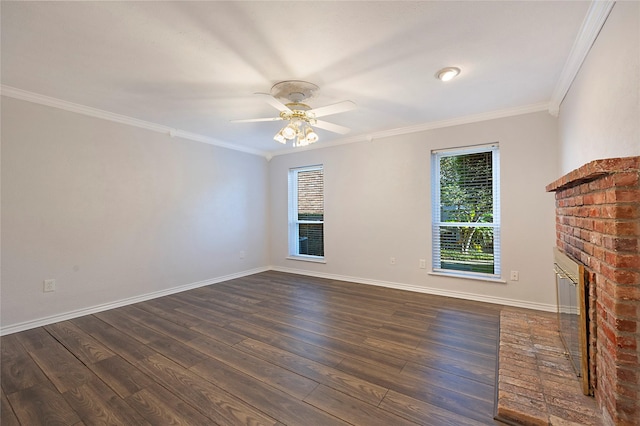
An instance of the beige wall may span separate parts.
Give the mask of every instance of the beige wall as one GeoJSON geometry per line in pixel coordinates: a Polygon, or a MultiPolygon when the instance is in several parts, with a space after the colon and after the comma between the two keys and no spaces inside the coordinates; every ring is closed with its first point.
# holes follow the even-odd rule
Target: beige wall
{"type": "Polygon", "coordinates": [[[555,290],[551,267],[555,232],[553,195],[545,193],[545,186],[557,177],[557,120],[546,112],[541,112],[365,142],[307,151],[274,157],[269,164],[270,193],[271,264],[278,269],[430,292],[555,310],[555,290]],[[487,143],[500,142],[502,195],[502,278],[508,280],[511,269],[520,271],[520,282],[494,283],[428,275],[428,269],[419,269],[419,259],[426,259],[429,268],[431,264],[430,150],[487,143]],[[323,163],[325,176],[325,265],[287,259],[287,172],[289,168],[323,163]],[[396,265],[389,264],[390,257],[396,257],[396,265]]]}
{"type": "Polygon", "coordinates": [[[559,157],[559,177],[593,160],[600,159],[640,155],[640,1],[619,1],[614,6],[560,108],[559,119],[560,142],[559,157]]]}
{"type": "Polygon", "coordinates": [[[267,223],[264,213],[268,206],[267,161],[261,157],[204,144],[14,99],[2,97],[2,255],[1,322],[3,330],[24,323],[76,313],[93,307],[156,293],[267,267],[267,223]],[[42,291],[43,279],[57,279],[57,291],[48,294],[42,291]]]}

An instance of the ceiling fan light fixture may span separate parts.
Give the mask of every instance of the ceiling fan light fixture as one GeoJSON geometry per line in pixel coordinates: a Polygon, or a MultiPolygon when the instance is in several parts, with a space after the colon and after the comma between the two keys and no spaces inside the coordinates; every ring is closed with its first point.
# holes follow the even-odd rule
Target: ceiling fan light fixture
{"type": "Polygon", "coordinates": [[[460,68],[454,67],[446,67],[437,72],[436,77],[440,80],[444,82],[450,81],[451,80],[460,74],[461,71],[460,68]]]}
{"type": "Polygon", "coordinates": [[[293,139],[296,135],[297,134],[297,130],[294,124],[292,123],[291,123],[286,126],[280,131],[285,139],[289,140],[293,139]]]}
{"type": "Polygon", "coordinates": [[[287,140],[286,139],[283,135],[281,130],[274,136],[274,140],[282,144],[286,144],[287,140]]]}
{"type": "Polygon", "coordinates": [[[309,145],[310,143],[305,137],[301,136],[299,136],[294,146],[297,147],[301,147],[309,145]]]}
{"type": "Polygon", "coordinates": [[[311,127],[307,127],[305,131],[305,138],[308,142],[309,143],[313,143],[317,142],[319,138],[317,134],[311,127]]]}

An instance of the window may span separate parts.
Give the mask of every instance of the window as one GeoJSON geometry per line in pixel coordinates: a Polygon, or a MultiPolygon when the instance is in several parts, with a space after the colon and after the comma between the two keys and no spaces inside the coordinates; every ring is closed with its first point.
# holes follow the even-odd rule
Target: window
{"type": "Polygon", "coordinates": [[[433,271],[452,275],[473,276],[482,276],[490,278],[500,278],[500,240],[499,155],[498,144],[448,150],[432,151],[432,219],[433,271]]]}
{"type": "Polygon", "coordinates": [[[323,167],[321,165],[290,169],[289,174],[289,255],[306,258],[310,260],[321,260],[324,256],[324,180],[323,167]]]}

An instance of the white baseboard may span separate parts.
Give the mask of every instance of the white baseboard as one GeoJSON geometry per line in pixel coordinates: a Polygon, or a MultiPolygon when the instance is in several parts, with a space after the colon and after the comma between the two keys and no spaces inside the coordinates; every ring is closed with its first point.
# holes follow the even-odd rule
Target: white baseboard
{"type": "Polygon", "coordinates": [[[487,296],[471,293],[445,290],[425,287],[402,283],[376,280],[364,278],[317,272],[277,266],[271,266],[270,270],[282,272],[350,282],[391,288],[422,293],[456,298],[522,308],[551,312],[556,312],[557,309],[555,304],[545,304],[491,296],[487,296]]]}
{"type": "Polygon", "coordinates": [[[249,270],[175,287],[168,289],[80,309],[20,323],[0,327],[0,336],[6,335],[75,318],[100,312],[148,300],[242,277],[271,270],[282,272],[357,283],[449,297],[543,311],[556,312],[556,306],[552,305],[483,295],[424,287],[409,284],[385,281],[349,276],[316,272],[298,269],[275,266],[268,266],[249,270]]]}
{"type": "Polygon", "coordinates": [[[76,310],[15,324],[0,327],[0,336],[6,335],[75,318],[100,312],[169,295],[181,292],[246,276],[270,270],[270,267],[261,267],[201,281],[141,295],[76,310]]]}

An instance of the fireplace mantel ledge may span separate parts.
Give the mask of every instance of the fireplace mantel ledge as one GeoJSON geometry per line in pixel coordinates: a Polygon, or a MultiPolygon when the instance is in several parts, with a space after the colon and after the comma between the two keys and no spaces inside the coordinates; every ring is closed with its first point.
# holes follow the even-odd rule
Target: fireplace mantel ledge
{"type": "Polygon", "coordinates": [[[596,160],[592,161],[572,171],[546,186],[546,192],[554,192],[575,186],[587,182],[594,180],[604,175],[623,172],[634,171],[640,171],[640,156],[634,157],[615,158],[596,160]]]}

